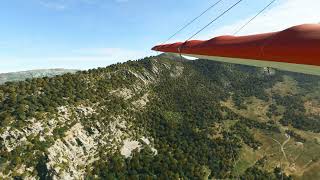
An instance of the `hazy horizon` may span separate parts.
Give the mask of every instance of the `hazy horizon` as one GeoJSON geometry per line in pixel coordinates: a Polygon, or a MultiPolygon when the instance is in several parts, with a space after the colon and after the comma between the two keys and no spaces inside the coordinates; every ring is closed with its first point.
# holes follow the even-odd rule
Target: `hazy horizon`
{"type": "MultiPolygon", "coordinates": [[[[91,1],[83,0],[76,1],[72,0],[33,0],[25,1],[12,0],[2,2],[0,16],[2,33],[0,35],[0,73],[23,71],[35,69],[48,69],[59,68],[83,70],[107,66],[114,63],[137,59],[156,54],[150,50],[153,46],[162,42],[183,25],[216,1],[201,0],[196,2],[191,0],[186,0],[182,3],[168,0],[160,1],[143,0],[139,1],[127,0],[115,0],[109,1],[95,0],[91,1]]],[[[280,30],[295,25],[306,23],[318,23],[320,12],[316,8],[320,6],[320,1],[312,0],[278,0],[238,35],[242,35],[267,32],[280,30]]],[[[218,35],[231,34],[269,2],[269,0],[254,1],[250,0],[244,0],[233,10],[196,37],[196,39],[207,39],[218,35]]],[[[195,23],[170,41],[183,41],[218,14],[233,4],[236,0],[224,1],[210,11],[195,23]]]]}

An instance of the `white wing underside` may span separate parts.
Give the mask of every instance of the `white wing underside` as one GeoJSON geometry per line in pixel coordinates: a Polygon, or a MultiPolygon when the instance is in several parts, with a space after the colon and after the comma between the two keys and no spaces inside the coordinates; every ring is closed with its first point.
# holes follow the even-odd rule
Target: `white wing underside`
{"type": "MultiPolygon", "coordinates": [[[[229,63],[246,65],[258,67],[268,67],[286,71],[288,71],[300,73],[320,76],[320,66],[308,65],[295,64],[289,63],[277,62],[258,60],[250,59],[230,58],[226,57],[210,56],[201,55],[187,54],[182,54],[180,55],[187,56],[203,59],[206,59],[220,62],[224,62],[229,63]]],[[[179,56],[178,52],[173,54],[178,54],[179,56]]]]}

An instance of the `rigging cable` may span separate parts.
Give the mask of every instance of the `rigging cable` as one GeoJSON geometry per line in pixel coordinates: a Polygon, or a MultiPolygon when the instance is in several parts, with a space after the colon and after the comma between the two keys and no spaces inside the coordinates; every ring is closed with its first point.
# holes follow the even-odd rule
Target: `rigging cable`
{"type": "Polygon", "coordinates": [[[241,2],[244,0],[240,0],[234,4],[218,16],[202,28],[189,38],[184,42],[186,42],[190,40],[201,32],[213,23],[219,19],[224,15],[234,8],[236,6],[241,2]]]}
{"type": "Polygon", "coordinates": [[[270,3],[261,10],[245,24],[238,29],[233,35],[236,35],[237,34],[249,24],[262,13],[276,1],[277,0],[272,0],[270,3]]]}
{"type": "Polygon", "coordinates": [[[241,2],[244,0],[240,0],[238,1],[234,4],[231,6],[226,10],[219,15],[211,21],[198,31],[189,38],[178,48],[179,54],[182,60],[182,50],[185,44],[190,40],[201,32],[213,23],[215,22],[231,10],[235,7],[241,2]]]}
{"type": "Polygon", "coordinates": [[[176,32],[171,36],[163,43],[161,44],[163,44],[169,41],[170,40],[182,31],[193,23],[198,19],[204,15],[206,13],[217,5],[222,1],[224,0],[220,0],[218,1],[213,4],[199,15],[189,22],[184,26],[176,32]]]}

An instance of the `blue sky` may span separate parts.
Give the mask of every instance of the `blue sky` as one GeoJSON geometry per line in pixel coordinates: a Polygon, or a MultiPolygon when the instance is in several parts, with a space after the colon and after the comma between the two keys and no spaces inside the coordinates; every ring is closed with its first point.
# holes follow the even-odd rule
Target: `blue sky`
{"type": "MultiPolygon", "coordinates": [[[[162,42],[183,25],[218,0],[113,0],[1,0],[0,12],[0,72],[7,72],[45,68],[62,68],[85,69],[109,65],[113,63],[125,61],[129,59],[135,59],[154,54],[149,49],[156,44],[162,42]]],[[[319,0],[280,0],[241,33],[246,34],[277,30],[293,25],[304,23],[316,23],[320,21],[320,11],[315,8],[320,6],[319,0]]],[[[244,0],[241,4],[219,21],[200,34],[197,38],[204,39],[219,35],[232,33],[270,0],[244,0]]],[[[183,40],[187,38],[198,29],[207,23],[215,16],[238,0],[224,0],[223,2],[178,36],[174,40],[183,40]]]]}

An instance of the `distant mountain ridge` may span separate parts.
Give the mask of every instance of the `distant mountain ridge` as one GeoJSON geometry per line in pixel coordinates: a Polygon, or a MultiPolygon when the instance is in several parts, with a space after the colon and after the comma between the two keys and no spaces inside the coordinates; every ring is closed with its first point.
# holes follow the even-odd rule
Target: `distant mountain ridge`
{"type": "Polygon", "coordinates": [[[57,68],[55,69],[40,69],[27,71],[23,71],[6,73],[0,73],[0,84],[4,84],[6,82],[18,81],[22,81],[29,78],[30,78],[51,77],[68,73],[74,73],[80,70],[70,69],[57,68]]]}

